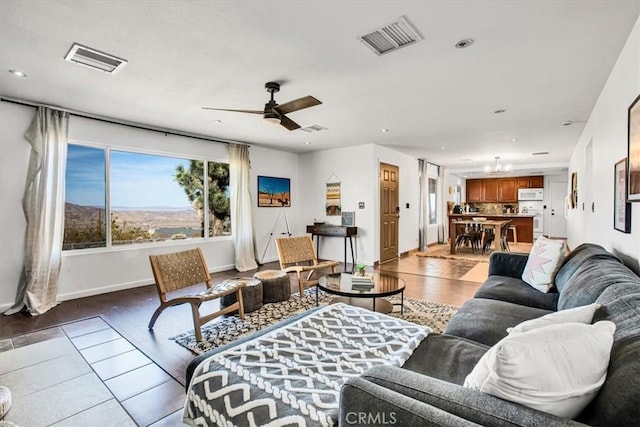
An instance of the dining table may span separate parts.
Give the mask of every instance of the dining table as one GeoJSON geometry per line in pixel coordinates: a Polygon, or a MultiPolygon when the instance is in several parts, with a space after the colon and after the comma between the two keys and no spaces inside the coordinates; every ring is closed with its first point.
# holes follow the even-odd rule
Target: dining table
{"type": "Polygon", "coordinates": [[[509,220],[491,220],[479,221],[471,219],[464,219],[460,220],[452,220],[450,230],[450,254],[456,254],[456,247],[457,229],[456,225],[460,225],[464,224],[466,226],[473,224],[480,224],[484,233],[485,228],[492,228],[494,233],[496,237],[493,241],[494,250],[498,250],[500,247],[500,241],[499,236],[500,228],[509,220]]]}

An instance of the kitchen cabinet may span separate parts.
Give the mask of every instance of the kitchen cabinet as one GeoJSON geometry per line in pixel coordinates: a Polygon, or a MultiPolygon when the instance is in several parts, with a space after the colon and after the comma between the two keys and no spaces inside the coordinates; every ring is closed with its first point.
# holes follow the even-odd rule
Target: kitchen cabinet
{"type": "Polygon", "coordinates": [[[478,179],[474,180],[466,180],[466,202],[468,203],[479,202],[483,202],[483,197],[482,180],[478,179]]]}
{"type": "Polygon", "coordinates": [[[523,188],[543,188],[544,184],[544,177],[540,175],[541,176],[519,177],[517,179],[517,185],[518,189],[523,188]]]}
{"type": "Polygon", "coordinates": [[[496,179],[482,179],[483,197],[483,202],[498,202],[500,193],[499,188],[499,181],[496,179]]]}
{"type": "Polygon", "coordinates": [[[518,202],[518,192],[517,183],[515,178],[503,178],[498,180],[499,186],[499,190],[498,201],[503,202],[518,202]]]}
{"type": "Polygon", "coordinates": [[[489,202],[495,202],[512,203],[518,201],[518,190],[522,188],[543,188],[544,180],[543,176],[528,176],[524,177],[495,178],[477,179],[470,179],[466,180],[466,203],[489,202]]]}

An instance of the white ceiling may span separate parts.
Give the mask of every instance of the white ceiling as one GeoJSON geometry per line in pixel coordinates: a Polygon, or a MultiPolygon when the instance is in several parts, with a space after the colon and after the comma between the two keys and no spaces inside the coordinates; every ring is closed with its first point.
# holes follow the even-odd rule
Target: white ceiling
{"type": "Polygon", "coordinates": [[[563,170],[601,90],[639,14],[640,1],[568,1],[229,1],[5,1],[0,2],[0,94],[140,123],[297,152],[373,143],[383,145],[448,167],[461,174],[481,169],[499,155],[504,165],[533,172],[563,170]],[[288,115],[302,126],[318,124],[329,130],[310,134],[263,123],[259,115],[202,110],[202,106],[261,110],[268,97],[263,84],[269,80],[283,83],[275,99],[280,103],[311,94],[324,104],[288,115]],[[403,15],[407,17],[425,38],[421,42],[379,57],[356,38],[403,15]],[[62,60],[74,41],[130,61],[117,75],[107,75],[62,60]],[[454,49],[454,44],[465,37],[476,40],[468,49],[454,49]],[[15,68],[29,75],[20,79],[7,72],[15,68]],[[548,151],[550,155],[532,157],[532,152],[548,151]],[[560,126],[567,119],[576,122],[571,126],[560,126]],[[493,114],[493,110],[506,109],[504,114],[493,114]]]}

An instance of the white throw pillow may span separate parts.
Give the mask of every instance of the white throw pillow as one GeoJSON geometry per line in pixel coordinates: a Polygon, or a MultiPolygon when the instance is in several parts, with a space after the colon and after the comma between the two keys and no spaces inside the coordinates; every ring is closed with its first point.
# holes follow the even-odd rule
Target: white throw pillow
{"type": "Polygon", "coordinates": [[[561,323],[576,323],[591,324],[595,311],[599,309],[602,305],[595,303],[592,304],[554,312],[541,317],[525,321],[512,328],[507,328],[508,334],[521,333],[534,329],[561,323]]]}
{"type": "Polygon", "coordinates": [[[552,240],[541,236],[535,242],[531,250],[522,275],[522,280],[542,292],[547,292],[552,284],[555,274],[564,260],[566,252],[564,241],[552,240]]]}
{"type": "Polygon", "coordinates": [[[615,323],[608,321],[600,321],[593,325],[574,323],[557,324],[507,336],[486,352],[465,380],[464,387],[474,389],[554,415],[570,419],[574,418],[589,404],[605,381],[615,329],[615,323]]]}

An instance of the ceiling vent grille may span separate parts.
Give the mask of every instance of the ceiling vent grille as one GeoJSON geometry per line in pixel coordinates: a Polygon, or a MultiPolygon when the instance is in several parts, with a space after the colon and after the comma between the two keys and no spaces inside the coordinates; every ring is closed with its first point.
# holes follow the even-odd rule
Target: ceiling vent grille
{"type": "Polygon", "coordinates": [[[114,74],[127,64],[126,60],[114,56],[76,43],[74,43],[64,59],[70,62],[93,69],[105,72],[110,74],[114,74]]]}
{"type": "Polygon", "coordinates": [[[301,130],[309,133],[322,131],[324,130],[328,130],[328,129],[319,125],[315,124],[299,129],[301,130]]]}
{"type": "Polygon", "coordinates": [[[398,49],[412,44],[423,39],[416,29],[409,23],[406,17],[402,16],[395,21],[387,25],[378,28],[358,38],[378,55],[383,55],[394,51],[398,49]]]}
{"type": "Polygon", "coordinates": [[[531,154],[534,156],[548,155],[550,153],[548,152],[535,152],[531,154]]]}

